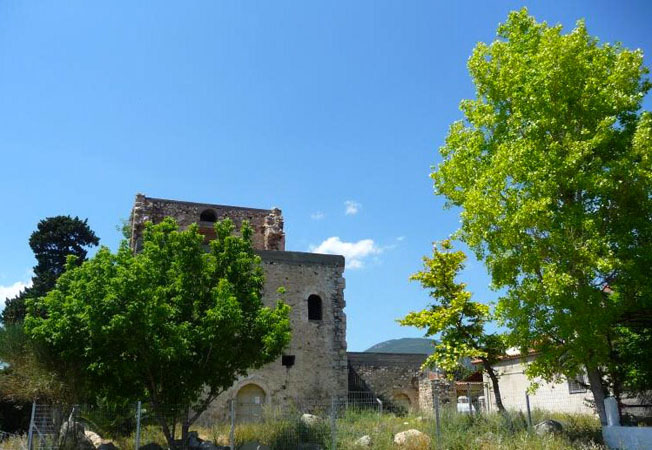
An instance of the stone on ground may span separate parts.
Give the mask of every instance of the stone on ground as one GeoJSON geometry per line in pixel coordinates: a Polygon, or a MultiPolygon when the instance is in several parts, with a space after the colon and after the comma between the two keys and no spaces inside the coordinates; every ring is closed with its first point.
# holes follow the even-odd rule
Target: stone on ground
{"type": "Polygon", "coordinates": [[[394,443],[400,447],[410,448],[425,447],[429,446],[431,440],[429,436],[422,432],[418,430],[414,429],[410,429],[405,431],[397,433],[394,437],[394,443]]]}
{"type": "Polygon", "coordinates": [[[308,426],[312,426],[320,422],[321,418],[318,416],[310,414],[303,414],[301,417],[301,422],[308,426]]]}
{"type": "Polygon", "coordinates": [[[553,433],[560,433],[563,429],[562,424],[554,420],[548,419],[535,425],[535,432],[539,435],[543,435],[553,433]]]}
{"type": "Polygon", "coordinates": [[[163,450],[163,449],[159,444],[153,443],[149,443],[145,445],[140,447],[139,450],[163,450]]]}
{"type": "Polygon", "coordinates": [[[107,442],[100,444],[97,448],[97,450],[118,450],[118,448],[112,443],[114,442],[107,442]]]}
{"type": "Polygon", "coordinates": [[[371,447],[371,445],[372,441],[370,436],[369,435],[365,435],[357,439],[354,443],[354,445],[358,447],[367,447],[367,448],[371,447]]]}
{"type": "Polygon", "coordinates": [[[91,441],[95,448],[97,448],[104,443],[104,441],[99,434],[96,433],[90,430],[85,430],[84,433],[87,438],[91,441]]]}

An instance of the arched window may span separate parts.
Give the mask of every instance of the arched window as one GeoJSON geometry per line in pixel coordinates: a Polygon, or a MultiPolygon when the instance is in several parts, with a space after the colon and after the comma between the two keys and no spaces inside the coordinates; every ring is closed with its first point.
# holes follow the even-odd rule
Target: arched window
{"type": "Polygon", "coordinates": [[[217,216],[216,214],[213,210],[207,209],[203,211],[202,211],[200,215],[200,221],[203,222],[216,222],[217,220],[217,216]]]}
{"type": "Polygon", "coordinates": [[[322,302],[321,298],[317,295],[310,295],[308,298],[308,320],[322,321],[322,302]]]}

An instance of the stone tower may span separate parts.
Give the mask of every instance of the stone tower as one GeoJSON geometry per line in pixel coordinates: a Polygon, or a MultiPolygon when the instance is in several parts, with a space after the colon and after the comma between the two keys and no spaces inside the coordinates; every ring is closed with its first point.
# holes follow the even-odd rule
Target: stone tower
{"type": "Polygon", "coordinates": [[[255,420],[265,405],[285,406],[303,404],[329,404],[333,397],[344,399],[347,394],[346,318],[344,311],[344,256],[286,251],[283,216],[280,209],[259,209],[189,202],[147,197],[142,194],[137,194],[131,214],[132,248],[137,251],[142,244],[141,237],[144,224],[149,221],[156,223],[167,217],[173,217],[182,229],[195,222],[208,241],[215,237],[213,222],[229,217],[238,230],[245,219],[254,229],[253,244],[261,258],[265,276],[263,302],[270,307],[276,303],[278,287],[285,287],[284,301],[291,306],[290,318],[292,329],[292,341],[281,358],[241,378],[228,390],[218,397],[201,419],[206,423],[223,419],[227,413],[227,402],[235,399],[237,407],[236,416],[244,420],[255,420]]]}

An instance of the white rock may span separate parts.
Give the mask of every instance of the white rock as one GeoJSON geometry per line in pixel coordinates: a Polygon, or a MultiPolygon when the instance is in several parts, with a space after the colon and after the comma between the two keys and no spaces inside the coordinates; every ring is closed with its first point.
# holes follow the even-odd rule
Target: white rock
{"type": "Polygon", "coordinates": [[[101,444],[105,443],[103,439],[98,434],[94,432],[89,430],[85,430],[84,433],[86,437],[90,440],[95,448],[98,448],[101,444]]]}
{"type": "Polygon", "coordinates": [[[321,418],[318,416],[310,414],[303,414],[301,417],[301,422],[308,426],[312,426],[320,422],[321,418]]]}
{"type": "Polygon", "coordinates": [[[372,441],[370,436],[369,435],[365,435],[355,441],[354,445],[358,447],[371,447],[371,445],[372,441]]]}
{"type": "Polygon", "coordinates": [[[428,446],[431,440],[430,437],[418,430],[414,429],[410,429],[405,431],[397,433],[394,437],[394,443],[401,447],[411,447],[419,445],[428,446]]]}

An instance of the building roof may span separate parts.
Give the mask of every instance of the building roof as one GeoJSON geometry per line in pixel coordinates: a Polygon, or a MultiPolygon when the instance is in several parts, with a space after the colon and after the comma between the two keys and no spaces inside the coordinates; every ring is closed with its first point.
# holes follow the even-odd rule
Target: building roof
{"type": "Polygon", "coordinates": [[[348,361],[353,365],[380,366],[394,366],[413,367],[418,370],[422,367],[421,366],[428,356],[427,354],[392,353],[357,352],[347,352],[348,361]]]}

